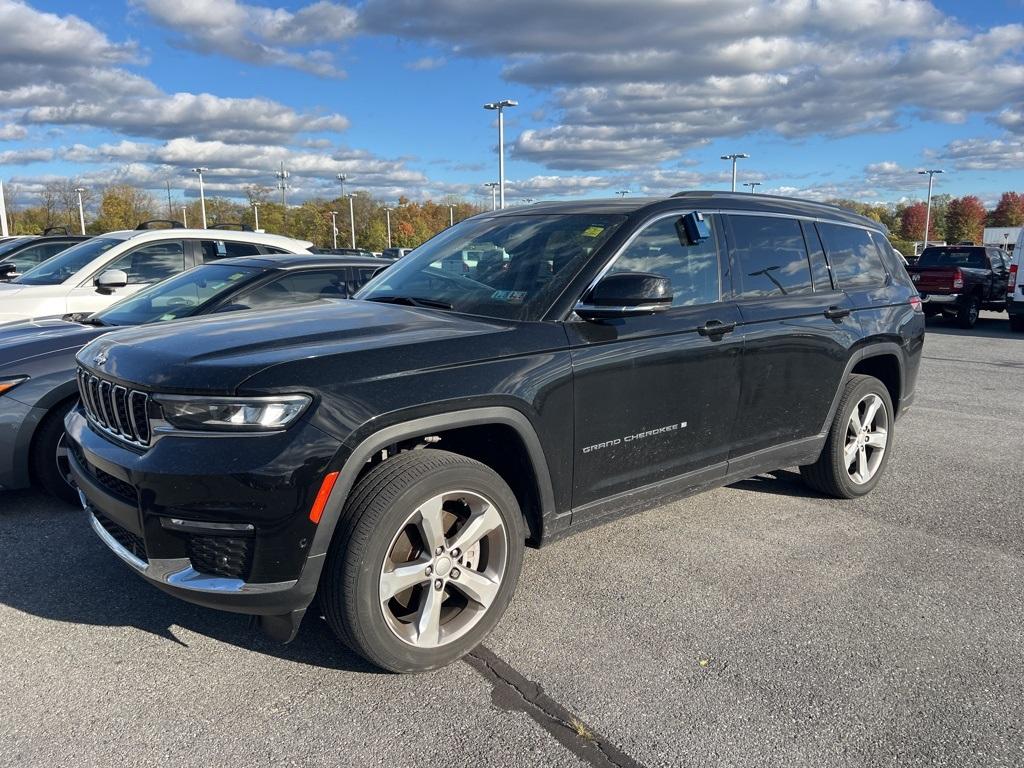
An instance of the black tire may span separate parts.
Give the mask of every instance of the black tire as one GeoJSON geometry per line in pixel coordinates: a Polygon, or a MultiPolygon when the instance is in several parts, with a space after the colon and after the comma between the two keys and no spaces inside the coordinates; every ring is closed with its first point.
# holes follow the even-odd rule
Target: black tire
{"type": "Polygon", "coordinates": [[[1024,332],[1024,314],[1014,314],[1009,316],[1010,330],[1016,332],[1024,332]]]}
{"type": "Polygon", "coordinates": [[[880,380],[870,376],[853,374],[847,381],[823,450],[815,463],[800,467],[801,474],[806,484],[817,491],[836,498],[853,499],[869,493],[879,481],[892,453],[895,437],[895,422],[893,406],[888,390],[880,380]],[[877,395],[881,400],[886,413],[887,442],[878,465],[870,479],[863,483],[854,482],[843,457],[847,444],[848,426],[855,408],[867,395],[877,395]]]}
{"type": "MultiPolygon", "coordinates": [[[[481,643],[501,618],[511,599],[521,570],[526,538],[523,517],[514,493],[497,473],[477,461],[449,452],[431,449],[406,452],[386,461],[369,472],[351,492],[336,529],[320,585],[320,602],[326,620],[343,644],[376,665],[392,672],[410,673],[431,670],[453,662],[481,643]],[[435,647],[420,647],[401,639],[388,623],[380,597],[381,571],[397,537],[420,506],[437,495],[455,491],[479,494],[494,502],[505,530],[504,570],[493,600],[464,635],[435,647]]],[[[447,581],[444,595],[459,583],[447,581]]],[[[426,586],[412,588],[430,590],[432,583],[428,578],[426,586]]],[[[457,578],[458,570],[452,569],[452,579],[457,578]]]]}
{"type": "Polygon", "coordinates": [[[971,295],[961,305],[958,309],[956,317],[959,327],[965,329],[972,329],[975,325],[981,310],[981,303],[980,298],[976,295],[971,295]]]}
{"type": "Polygon", "coordinates": [[[61,448],[65,433],[64,419],[75,403],[71,401],[57,406],[46,415],[37,430],[32,442],[30,461],[31,473],[34,483],[61,501],[79,507],[79,499],[77,491],[65,474],[68,470],[66,463],[60,465],[57,450],[61,448]]]}

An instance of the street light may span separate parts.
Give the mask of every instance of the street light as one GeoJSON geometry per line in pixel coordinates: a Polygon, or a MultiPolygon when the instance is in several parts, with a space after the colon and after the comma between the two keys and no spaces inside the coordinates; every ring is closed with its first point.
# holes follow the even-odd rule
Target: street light
{"type": "Polygon", "coordinates": [[[202,216],[202,228],[207,229],[207,219],[206,215],[203,176],[203,173],[208,171],[210,169],[203,167],[192,168],[192,172],[198,173],[202,216]]]}
{"type": "Polygon", "coordinates": [[[337,238],[338,230],[336,224],[336,218],[339,212],[331,210],[331,215],[332,226],[333,244],[333,249],[337,249],[337,238]]]}
{"type": "Polygon", "coordinates": [[[82,195],[86,190],[80,187],[74,190],[77,194],[78,204],[80,219],[80,233],[85,236],[85,231],[84,212],[82,195]]]}
{"type": "Polygon", "coordinates": [[[351,235],[351,248],[355,250],[356,246],[355,224],[354,219],[354,205],[353,201],[356,196],[353,192],[347,195],[349,202],[351,235]]]}
{"type": "Polygon", "coordinates": [[[504,161],[504,119],[503,117],[504,109],[518,106],[518,101],[509,99],[505,99],[500,101],[488,103],[482,106],[488,110],[496,110],[498,113],[498,145],[499,167],[499,198],[500,208],[504,210],[505,204],[505,197],[504,186],[505,182],[504,161]]]}
{"type": "Polygon", "coordinates": [[[454,222],[454,205],[449,204],[448,207],[449,207],[450,217],[450,222],[449,227],[453,226],[454,222]]]}
{"type": "Polygon", "coordinates": [[[750,188],[750,194],[754,194],[757,186],[759,186],[762,184],[759,182],[746,182],[742,185],[750,188]]]}
{"type": "Polygon", "coordinates": [[[737,159],[745,159],[749,158],[749,155],[744,153],[733,153],[720,156],[722,160],[731,160],[732,164],[732,183],[731,190],[735,193],[737,184],[737,159]]]}
{"type": "Polygon", "coordinates": [[[933,185],[933,179],[936,174],[944,173],[943,169],[927,169],[918,171],[918,175],[928,175],[928,188],[925,226],[923,242],[923,248],[927,248],[929,235],[931,202],[933,185]]]}
{"type": "Polygon", "coordinates": [[[345,182],[349,178],[346,174],[336,173],[336,179],[340,182],[341,188],[341,197],[344,198],[345,196],[345,182]]]}
{"type": "Polygon", "coordinates": [[[392,208],[385,205],[384,210],[386,215],[387,231],[387,236],[388,248],[392,248],[392,235],[390,215],[392,208]]]}
{"type": "Polygon", "coordinates": [[[260,231],[258,215],[258,208],[260,204],[259,202],[253,202],[252,206],[254,214],[254,231],[260,231]]]}
{"type": "Polygon", "coordinates": [[[496,210],[497,206],[496,197],[497,189],[499,185],[497,182],[489,182],[484,184],[484,186],[490,188],[492,199],[492,211],[496,210]]]}

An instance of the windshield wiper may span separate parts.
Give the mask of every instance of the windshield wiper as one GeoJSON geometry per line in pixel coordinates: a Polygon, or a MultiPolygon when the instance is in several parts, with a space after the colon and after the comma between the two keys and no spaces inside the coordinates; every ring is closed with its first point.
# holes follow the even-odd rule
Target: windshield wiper
{"type": "Polygon", "coordinates": [[[104,322],[95,315],[91,313],[72,313],[63,316],[63,320],[67,322],[72,322],[85,325],[90,325],[98,327],[106,327],[108,324],[104,322]]]}
{"type": "Polygon", "coordinates": [[[401,296],[378,296],[368,298],[367,301],[375,302],[399,304],[417,307],[433,308],[447,310],[453,310],[453,305],[447,302],[437,300],[428,298],[401,296]]]}

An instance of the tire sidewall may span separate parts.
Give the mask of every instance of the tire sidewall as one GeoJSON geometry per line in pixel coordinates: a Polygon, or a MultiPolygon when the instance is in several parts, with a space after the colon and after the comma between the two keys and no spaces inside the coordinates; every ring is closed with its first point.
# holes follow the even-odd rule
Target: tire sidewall
{"type": "Polygon", "coordinates": [[[886,387],[880,380],[867,376],[854,379],[848,391],[842,410],[838,414],[834,423],[831,444],[833,466],[840,467],[835,478],[848,498],[864,496],[873,490],[883,475],[894,450],[896,434],[895,425],[895,415],[890,395],[886,387]],[[855,408],[868,393],[877,395],[882,399],[888,420],[886,448],[876,472],[868,482],[861,484],[855,483],[849,476],[844,457],[846,441],[847,426],[855,408]]]}
{"type": "Polygon", "coordinates": [[[53,496],[71,505],[77,505],[77,492],[61,475],[56,462],[56,453],[60,440],[64,434],[64,419],[74,406],[74,402],[55,407],[44,419],[37,431],[33,442],[31,458],[33,478],[38,485],[53,496]]]}
{"type": "Polygon", "coordinates": [[[513,493],[497,474],[481,465],[468,463],[445,467],[412,484],[400,494],[376,521],[360,519],[355,526],[373,524],[373,529],[362,552],[350,548],[345,552],[342,572],[346,576],[355,571],[355,603],[345,607],[351,626],[359,628],[360,643],[381,666],[394,671],[423,671],[444,666],[461,657],[483,640],[500,620],[512,598],[522,566],[525,536],[520,508],[513,493]],[[459,639],[447,645],[430,649],[417,648],[396,637],[384,619],[378,595],[380,574],[385,557],[399,528],[418,505],[438,494],[457,490],[473,491],[494,502],[505,524],[508,538],[506,563],[499,590],[494,601],[477,625],[459,639]]]}

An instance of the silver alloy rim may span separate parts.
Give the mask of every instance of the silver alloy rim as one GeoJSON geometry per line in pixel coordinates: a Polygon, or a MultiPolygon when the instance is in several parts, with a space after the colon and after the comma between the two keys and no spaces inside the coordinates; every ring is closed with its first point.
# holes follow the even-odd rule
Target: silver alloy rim
{"type": "Polygon", "coordinates": [[[887,447],[888,437],[889,418],[884,402],[878,394],[868,394],[857,403],[849,419],[844,452],[844,460],[849,477],[855,484],[862,485],[871,480],[877,472],[887,447]]]}
{"type": "Polygon", "coordinates": [[[463,636],[479,623],[497,596],[505,570],[508,554],[508,533],[497,506],[479,493],[459,490],[440,494],[419,505],[407,518],[393,539],[381,568],[379,583],[379,599],[385,621],[392,632],[402,641],[419,648],[432,648],[446,645],[463,636]]]}
{"type": "Polygon", "coordinates": [[[71,478],[69,454],[66,442],[66,434],[62,434],[56,447],[55,458],[58,473],[67,485],[72,488],[76,488],[71,478]]]}
{"type": "Polygon", "coordinates": [[[971,322],[975,322],[978,318],[980,313],[978,303],[976,299],[972,299],[969,308],[969,317],[971,322]]]}

